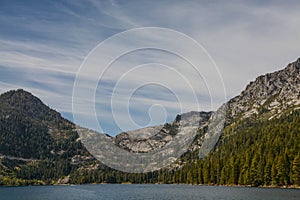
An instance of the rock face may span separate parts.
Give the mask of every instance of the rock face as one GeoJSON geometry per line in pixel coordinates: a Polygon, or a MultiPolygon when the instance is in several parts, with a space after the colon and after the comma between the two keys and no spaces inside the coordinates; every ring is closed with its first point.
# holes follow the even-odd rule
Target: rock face
{"type": "Polygon", "coordinates": [[[242,93],[229,101],[227,105],[228,105],[228,117],[233,119],[240,118],[246,118],[251,116],[254,114],[258,114],[269,113],[269,117],[274,117],[281,114],[280,113],[284,110],[291,107],[298,107],[300,104],[300,57],[298,60],[290,64],[285,68],[281,70],[275,72],[260,76],[254,81],[250,83],[242,93]]]}
{"type": "Polygon", "coordinates": [[[139,153],[145,153],[149,152],[154,151],[161,148],[167,144],[167,143],[173,139],[173,138],[183,126],[186,127],[190,124],[199,124],[199,128],[207,124],[209,119],[213,112],[200,112],[192,111],[190,112],[175,116],[177,117],[175,119],[171,124],[167,123],[163,125],[148,127],[132,131],[124,132],[116,136],[113,141],[118,146],[129,151],[139,153]]]}

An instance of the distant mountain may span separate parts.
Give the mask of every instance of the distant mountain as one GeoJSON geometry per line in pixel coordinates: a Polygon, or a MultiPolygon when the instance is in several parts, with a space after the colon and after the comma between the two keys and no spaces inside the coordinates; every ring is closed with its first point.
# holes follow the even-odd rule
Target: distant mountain
{"type": "Polygon", "coordinates": [[[164,124],[164,125],[148,127],[132,131],[126,132],[119,134],[115,137],[113,142],[118,146],[133,152],[145,153],[157,150],[165,146],[168,142],[172,140],[175,135],[177,134],[180,129],[181,125],[185,123],[185,121],[190,120],[197,120],[192,123],[199,123],[199,129],[206,126],[213,112],[197,112],[193,111],[191,112],[182,114],[177,116],[173,122],[164,124]]]}
{"type": "Polygon", "coordinates": [[[17,90],[6,92],[0,96],[0,185],[15,185],[69,183],[77,184],[88,183],[120,183],[124,182],[139,183],[180,183],[203,184],[233,185],[274,186],[300,186],[300,58],[282,70],[257,77],[255,81],[251,82],[241,94],[228,101],[222,108],[227,107],[225,128],[218,143],[209,155],[200,159],[199,154],[204,138],[206,138],[213,114],[219,112],[191,112],[179,115],[172,122],[160,126],[148,127],[139,130],[124,132],[110,139],[116,145],[129,151],[143,153],[154,151],[166,145],[181,129],[183,124],[188,125],[185,119],[194,120],[196,115],[199,125],[196,137],[187,152],[172,165],[158,171],[142,174],[133,174],[120,172],[105,166],[91,156],[82,144],[73,123],[65,119],[58,113],[42,103],[38,98],[23,90],[17,90]]]}

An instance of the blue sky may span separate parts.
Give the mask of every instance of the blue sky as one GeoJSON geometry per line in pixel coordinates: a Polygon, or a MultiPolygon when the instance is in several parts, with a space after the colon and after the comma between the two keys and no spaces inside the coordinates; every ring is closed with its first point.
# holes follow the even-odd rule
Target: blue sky
{"type": "MultiPolygon", "coordinates": [[[[53,1],[38,0],[26,1],[11,1],[1,0],[0,5],[0,93],[12,89],[23,88],[40,97],[46,104],[62,113],[64,117],[73,120],[72,100],[73,88],[76,76],[84,60],[99,43],[118,33],[135,28],[148,27],[159,27],[171,29],[181,32],[194,39],[205,48],[217,65],[219,71],[224,84],[227,99],[239,94],[245,87],[248,82],[255,79],[259,75],[280,69],[300,57],[300,48],[299,44],[300,36],[300,1],[232,1],[228,3],[224,1],[143,1],[103,1],[91,0],[81,1],[77,0],[53,1]]],[[[141,50],[127,55],[117,60],[98,85],[95,91],[95,99],[82,99],[82,110],[79,114],[83,119],[80,125],[99,130],[100,129],[89,121],[91,116],[89,109],[85,110],[85,102],[95,103],[96,114],[102,131],[107,132],[113,135],[121,131],[160,123],[164,121],[171,121],[177,113],[193,110],[199,110],[189,98],[178,100],[176,95],[189,97],[190,91],[170,70],[162,65],[174,66],[181,73],[188,72],[188,64],[168,53],[161,51],[141,50]],[[167,88],[162,84],[149,84],[134,91],[129,101],[124,100],[128,88],[138,83],[142,86],[142,80],[148,79],[153,77],[156,83],[165,80],[164,84],[169,84],[171,88],[167,88]],[[122,75],[137,65],[145,65],[144,71],[136,71],[122,79],[122,75]],[[130,126],[128,119],[128,109],[132,119],[138,126],[130,126]],[[116,89],[116,85],[119,80],[123,82],[116,89]],[[112,104],[115,110],[112,115],[112,104]],[[112,95],[115,88],[116,96],[112,95]],[[121,130],[117,123],[122,125],[121,130]]],[[[208,73],[206,79],[213,92],[209,92],[202,79],[191,74],[187,75],[200,100],[200,110],[212,110],[224,103],[224,88],[214,85],[216,73],[208,73]]],[[[93,91],[94,87],[87,82],[95,76],[91,73],[84,76],[87,85],[83,85],[87,91],[93,91]]],[[[114,44],[111,48],[117,49],[131,44],[134,40],[114,44]]],[[[176,40],[171,46],[176,46],[176,40]]],[[[191,49],[190,56],[194,53],[191,49]]],[[[188,45],[185,51],[189,51],[188,45]]],[[[106,49],[110,52],[114,49],[106,49]]]]}

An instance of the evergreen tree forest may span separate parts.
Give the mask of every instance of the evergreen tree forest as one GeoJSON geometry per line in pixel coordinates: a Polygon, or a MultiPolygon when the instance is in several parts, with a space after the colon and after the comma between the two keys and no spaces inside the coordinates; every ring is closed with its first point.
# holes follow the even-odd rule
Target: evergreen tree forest
{"type": "Polygon", "coordinates": [[[300,153],[300,112],[297,110],[290,113],[279,118],[274,118],[271,120],[251,118],[241,121],[236,124],[228,126],[225,130],[214,151],[206,158],[199,160],[195,158],[192,162],[187,162],[187,165],[181,170],[175,172],[173,179],[168,179],[168,181],[180,182],[194,184],[240,185],[263,186],[278,186],[299,185],[300,173],[299,157],[300,153]]]}
{"type": "Polygon", "coordinates": [[[224,133],[212,153],[208,156],[199,160],[197,152],[187,152],[181,159],[185,165],[181,168],[170,170],[166,169],[146,174],[128,174],[119,172],[112,170],[98,172],[98,171],[82,174],[77,173],[72,175],[74,183],[84,183],[95,182],[118,183],[126,182],[137,183],[164,183],[171,184],[175,183],[196,184],[223,185],[238,185],[261,186],[290,186],[288,185],[300,186],[300,112],[297,110],[280,117],[269,120],[263,119],[259,120],[255,117],[240,121],[232,125],[226,127],[224,133]]]}

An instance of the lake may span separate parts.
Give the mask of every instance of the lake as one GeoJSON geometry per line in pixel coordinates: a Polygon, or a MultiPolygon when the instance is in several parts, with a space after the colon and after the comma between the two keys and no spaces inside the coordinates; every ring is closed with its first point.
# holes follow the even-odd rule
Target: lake
{"type": "Polygon", "coordinates": [[[0,187],[0,199],[3,200],[77,200],[120,200],[118,199],[129,200],[197,200],[279,200],[283,199],[294,200],[300,200],[300,189],[288,189],[266,188],[233,187],[211,186],[174,185],[128,185],[106,184],[101,185],[87,185],[65,186],[42,186],[20,187],[0,187]]]}

